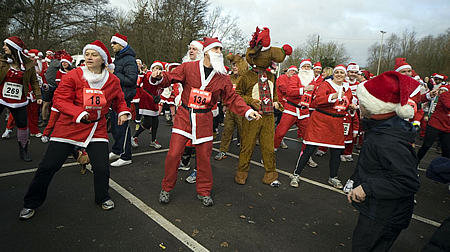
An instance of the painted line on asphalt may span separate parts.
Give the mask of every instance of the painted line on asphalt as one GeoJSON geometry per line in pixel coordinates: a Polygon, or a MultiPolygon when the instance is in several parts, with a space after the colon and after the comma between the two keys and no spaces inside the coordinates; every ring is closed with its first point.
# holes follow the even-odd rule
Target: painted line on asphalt
{"type": "MultiPolygon", "coordinates": [[[[301,176],[298,178],[303,181],[320,187],[343,195],[346,195],[343,191],[330,186],[301,176]]],[[[441,224],[438,222],[413,214],[412,218],[419,221],[436,227],[440,227],[441,224]]],[[[276,169],[277,171],[278,172],[289,177],[293,174],[292,173],[284,171],[285,170],[276,169]]],[[[251,163],[260,167],[264,168],[264,165],[259,162],[253,161],[252,159],[251,163]]],[[[232,153],[227,152],[227,155],[233,157],[239,160],[239,156],[232,153]]],[[[215,148],[212,149],[217,152],[219,151],[219,150],[215,148]]]]}

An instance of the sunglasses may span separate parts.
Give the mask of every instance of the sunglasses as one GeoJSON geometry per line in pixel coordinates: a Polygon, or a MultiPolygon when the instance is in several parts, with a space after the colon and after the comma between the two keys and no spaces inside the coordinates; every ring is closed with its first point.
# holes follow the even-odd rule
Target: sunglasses
{"type": "Polygon", "coordinates": [[[119,43],[116,42],[111,42],[111,44],[115,45],[119,43]]]}

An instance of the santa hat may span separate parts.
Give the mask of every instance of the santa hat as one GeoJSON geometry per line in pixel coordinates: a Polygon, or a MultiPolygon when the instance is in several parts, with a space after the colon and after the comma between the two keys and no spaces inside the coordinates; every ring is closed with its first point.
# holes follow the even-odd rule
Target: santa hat
{"type": "Polygon", "coordinates": [[[167,68],[168,70],[167,69],[168,72],[172,71],[172,70],[180,65],[180,63],[169,63],[167,68]]]}
{"type": "Polygon", "coordinates": [[[444,90],[448,92],[450,89],[450,85],[448,84],[444,85],[442,85],[438,88],[444,90]]]}
{"type": "Polygon", "coordinates": [[[224,66],[226,70],[227,74],[230,70],[230,68],[226,66],[224,66]]]}
{"type": "Polygon", "coordinates": [[[152,71],[153,67],[158,66],[160,66],[162,71],[163,70],[166,68],[163,67],[163,63],[160,61],[154,61],[150,67],[150,71],[151,69],[152,71]]]}
{"type": "Polygon", "coordinates": [[[204,45],[203,52],[206,52],[215,47],[219,47],[223,48],[222,43],[218,40],[217,36],[216,38],[212,38],[204,37],[204,42],[203,47],[204,45]]]}
{"type": "Polygon", "coordinates": [[[319,68],[322,69],[322,67],[321,62],[317,62],[313,65],[313,69],[319,68]]]}
{"type": "Polygon", "coordinates": [[[404,69],[412,69],[411,65],[409,65],[405,60],[407,59],[403,58],[397,58],[396,57],[395,64],[394,68],[396,72],[399,72],[404,69]]]}
{"type": "Polygon", "coordinates": [[[49,50],[46,51],[46,54],[50,54],[53,55],[56,53],[54,51],[49,49],[49,50]]]}
{"type": "Polygon", "coordinates": [[[165,71],[169,71],[168,70],[169,63],[167,62],[161,62],[163,66],[163,70],[165,71]]]}
{"type": "Polygon", "coordinates": [[[122,35],[118,33],[117,33],[113,36],[112,37],[110,43],[113,43],[114,42],[119,44],[124,47],[126,47],[128,44],[127,40],[127,36],[122,35]]]}
{"type": "Polygon", "coordinates": [[[355,63],[349,63],[347,66],[347,71],[359,71],[359,66],[355,63]]]}
{"type": "Polygon", "coordinates": [[[37,56],[42,57],[43,57],[43,53],[39,51],[37,55],[37,56]]]}
{"type": "Polygon", "coordinates": [[[271,41],[270,36],[270,32],[269,28],[265,27],[264,26],[263,30],[260,30],[259,27],[256,27],[256,31],[253,33],[252,38],[249,43],[250,47],[253,48],[258,45],[261,45],[262,47],[261,51],[265,51],[269,49],[270,49],[270,45],[271,41]]]}
{"type": "Polygon", "coordinates": [[[417,93],[420,88],[420,83],[405,75],[403,75],[395,71],[388,71],[372,79],[358,85],[356,92],[358,98],[360,102],[370,113],[374,115],[390,113],[395,111],[397,115],[405,119],[414,117],[414,108],[407,104],[411,94],[417,93]]]}
{"type": "Polygon", "coordinates": [[[372,74],[368,71],[366,70],[360,71],[362,72],[362,76],[363,74],[366,80],[372,79],[371,78],[372,74]]]}
{"type": "MultiPolygon", "coordinates": [[[[16,36],[12,36],[4,40],[4,42],[12,47],[17,50],[18,55],[16,56],[19,58],[21,69],[24,70],[25,68],[23,64],[22,58],[19,54],[23,54],[23,50],[25,50],[25,46],[26,47],[23,41],[20,37],[16,36]]],[[[8,62],[11,63],[13,62],[8,62]]]]}
{"type": "Polygon", "coordinates": [[[28,55],[31,59],[32,58],[38,59],[39,57],[37,56],[39,52],[37,49],[31,49],[28,51],[28,55]]]}
{"type": "Polygon", "coordinates": [[[347,71],[345,65],[341,64],[339,65],[337,65],[333,70],[333,75],[335,71],[338,70],[343,70],[346,75],[347,73],[347,71]]]}
{"type": "Polygon", "coordinates": [[[302,60],[299,66],[299,69],[303,68],[301,67],[307,64],[310,64],[308,65],[312,66],[311,59],[306,59],[302,60]]]}
{"type": "Polygon", "coordinates": [[[287,71],[294,70],[297,72],[298,72],[298,68],[294,65],[291,65],[287,70],[287,71]]]}
{"type": "Polygon", "coordinates": [[[192,41],[191,41],[190,45],[191,45],[197,48],[198,51],[202,51],[204,47],[204,42],[202,41],[198,41],[194,40],[192,41]]]}
{"type": "Polygon", "coordinates": [[[434,73],[432,77],[434,78],[438,78],[439,79],[444,80],[444,75],[436,73],[434,73]]]}
{"type": "Polygon", "coordinates": [[[62,56],[60,61],[61,63],[65,62],[69,64],[70,65],[72,64],[73,58],[69,55],[66,55],[62,56]]]}
{"type": "Polygon", "coordinates": [[[98,52],[104,61],[105,65],[109,68],[107,69],[113,70],[115,69],[115,65],[113,63],[108,50],[104,44],[101,41],[97,40],[89,44],[87,44],[83,49],[83,55],[85,55],[86,51],[90,49],[98,52]]]}

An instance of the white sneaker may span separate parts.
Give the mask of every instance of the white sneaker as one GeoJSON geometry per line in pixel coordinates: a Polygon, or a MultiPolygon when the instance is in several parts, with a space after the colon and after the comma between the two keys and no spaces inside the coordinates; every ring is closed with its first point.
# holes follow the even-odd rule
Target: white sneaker
{"type": "Polygon", "coordinates": [[[40,132],[36,134],[30,134],[30,136],[33,136],[37,138],[41,138],[42,137],[42,133],[40,132]]]}
{"type": "Polygon", "coordinates": [[[299,186],[300,176],[296,174],[293,175],[289,178],[291,179],[290,184],[291,187],[298,188],[299,186]]]}
{"type": "Polygon", "coordinates": [[[42,136],[41,139],[42,143],[44,143],[44,144],[49,142],[49,137],[47,136],[42,136]]]}
{"type": "Polygon", "coordinates": [[[9,139],[11,137],[12,129],[5,129],[5,131],[2,135],[2,138],[5,139],[9,139]]]}
{"type": "Polygon", "coordinates": [[[311,158],[313,157],[310,157],[308,163],[307,161],[308,166],[312,167],[310,168],[314,168],[318,167],[318,164],[311,158]]]}
{"type": "Polygon", "coordinates": [[[345,158],[347,162],[354,162],[354,160],[352,156],[353,155],[344,155],[345,158]]]}
{"type": "Polygon", "coordinates": [[[284,140],[283,138],[280,144],[280,147],[283,149],[288,149],[288,145],[284,142],[284,140]]]}
{"type": "Polygon", "coordinates": [[[136,137],[132,137],[131,140],[131,146],[135,148],[138,148],[139,146],[138,142],[138,138],[136,137]]]}
{"type": "Polygon", "coordinates": [[[348,179],[343,189],[344,192],[347,193],[348,193],[353,189],[354,181],[350,179],[348,179]]]}
{"type": "Polygon", "coordinates": [[[344,155],[340,155],[340,158],[341,162],[347,162],[347,161],[344,155]]]}
{"type": "Polygon", "coordinates": [[[156,149],[161,149],[162,147],[161,143],[160,145],[159,142],[156,140],[150,143],[150,147],[154,147],[156,149]]]}
{"type": "Polygon", "coordinates": [[[109,155],[109,159],[110,161],[120,158],[120,155],[116,154],[112,152],[110,152],[109,155]]]}
{"type": "Polygon", "coordinates": [[[317,150],[316,155],[316,156],[320,156],[320,157],[326,154],[324,153],[326,152],[319,150],[317,150]]]}
{"type": "Polygon", "coordinates": [[[334,187],[334,188],[341,189],[343,188],[343,186],[341,182],[338,178],[338,177],[331,178],[331,176],[328,181],[328,183],[334,187]]]}
{"type": "Polygon", "coordinates": [[[119,159],[109,165],[113,167],[118,167],[128,165],[132,163],[132,160],[124,160],[119,158],[119,159]]]}
{"type": "Polygon", "coordinates": [[[277,187],[281,186],[281,182],[278,180],[273,181],[270,185],[272,187],[277,187]]]}

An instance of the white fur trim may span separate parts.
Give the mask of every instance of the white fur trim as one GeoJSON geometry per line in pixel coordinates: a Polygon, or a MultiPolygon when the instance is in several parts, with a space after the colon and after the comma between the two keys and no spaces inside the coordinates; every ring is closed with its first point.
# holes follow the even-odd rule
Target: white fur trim
{"type": "Polygon", "coordinates": [[[108,60],[109,60],[107,55],[105,51],[100,47],[92,44],[87,44],[83,49],[83,55],[85,55],[87,49],[88,51],[89,49],[97,51],[100,55],[104,61],[105,65],[108,65],[108,60]]]}
{"type": "Polygon", "coordinates": [[[314,66],[313,69],[317,69],[316,68],[322,69],[322,67],[320,66],[314,66]]]}
{"type": "Polygon", "coordinates": [[[296,67],[292,67],[290,68],[286,71],[295,70],[297,73],[298,71],[298,69],[296,67]]]}
{"type": "Polygon", "coordinates": [[[379,114],[383,114],[392,112],[396,111],[396,108],[399,107],[399,104],[392,103],[388,102],[385,102],[375,97],[371,94],[369,93],[365,87],[366,82],[364,82],[360,84],[359,83],[356,93],[360,103],[361,104],[372,114],[376,115],[379,114]]]}
{"type": "Polygon", "coordinates": [[[6,39],[3,41],[8,44],[14,48],[19,51],[21,51],[24,49],[22,48],[14,42],[12,40],[6,39]]]}
{"type": "Polygon", "coordinates": [[[219,47],[223,48],[222,43],[216,42],[212,42],[214,43],[209,44],[207,47],[203,48],[203,52],[206,52],[215,47],[219,47]]]}
{"type": "Polygon", "coordinates": [[[345,67],[341,66],[338,66],[334,68],[333,71],[333,75],[335,71],[338,70],[343,70],[346,75],[347,73],[347,69],[345,67]]]}
{"type": "Polygon", "coordinates": [[[359,66],[357,65],[348,65],[347,67],[347,71],[359,71],[359,66]]]}
{"type": "Polygon", "coordinates": [[[111,41],[109,42],[113,43],[111,42],[115,42],[119,44],[124,47],[125,47],[129,44],[126,41],[116,36],[112,36],[111,41]]]}
{"type": "Polygon", "coordinates": [[[193,41],[189,44],[195,46],[198,50],[199,52],[203,50],[203,45],[199,42],[195,40],[193,41]]]}
{"type": "Polygon", "coordinates": [[[438,88],[440,89],[448,91],[450,90],[445,86],[442,86],[438,88]]]}
{"type": "Polygon", "coordinates": [[[61,59],[60,63],[61,61],[61,63],[65,62],[69,64],[70,65],[73,63],[66,59],[61,59]]]}
{"type": "Polygon", "coordinates": [[[395,111],[399,117],[403,118],[404,119],[409,119],[414,117],[414,110],[412,106],[408,104],[401,106],[396,107],[395,111]]]}
{"type": "Polygon", "coordinates": [[[335,99],[330,98],[335,94],[333,93],[334,94],[330,94],[328,97],[328,102],[334,104],[337,100],[337,98],[335,99]]]}
{"type": "Polygon", "coordinates": [[[86,115],[89,115],[89,113],[85,111],[81,112],[83,113],[80,113],[76,120],[76,123],[80,123],[82,118],[86,115]]]}
{"type": "Polygon", "coordinates": [[[302,87],[300,88],[299,89],[299,95],[303,95],[304,91],[304,88],[302,87]]]}
{"type": "Polygon", "coordinates": [[[419,84],[418,87],[411,93],[410,97],[413,97],[420,92],[421,87],[419,84]]]}
{"type": "Polygon", "coordinates": [[[156,62],[152,64],[150,68],[150,70],[154,68],[152,67],[159,66],[160,66],[162,71],[164,68],[162,64],[163,63],[157,62],[156,62]]]}
{"type": "Polygon", "coordinates": [[[300,63],[299,68],[300,70],[302,66],[308,64],[312,66],[312,65],[311,61],[304,61],[300,63]]]}
{"type": "Polygon", "coordinates": [[[132,118],[132,116],[130,112],[128,111],[123,111],[119,113],[118,116],[119,117],[122,115],[126,114],[127,116],[127,120],[133,119],[132,118]]]}
{"type": "Polygon", "coordinates": [[[433,78],[438,78],[443,80],[444,78],[444,76],[439,74],[435,74],[437,75],[433,76],[433,78]]]}
{"type": "Polygon", "coordinates": [[[248,109],[250,110],[247,110],[245,114],[245,118],[249,121],[252,121],[254,119],[250,117],[249,118],[250,113],[254,112],[254,110],[252,109],[248,109]]]}
{"type": "Polygon", "coordinates": [[[394,71],[399,72],[404,69],[412,69],[412,67],[410,65],[406,64],[407,65],[403,65],[399,67],[394,71]]]}

